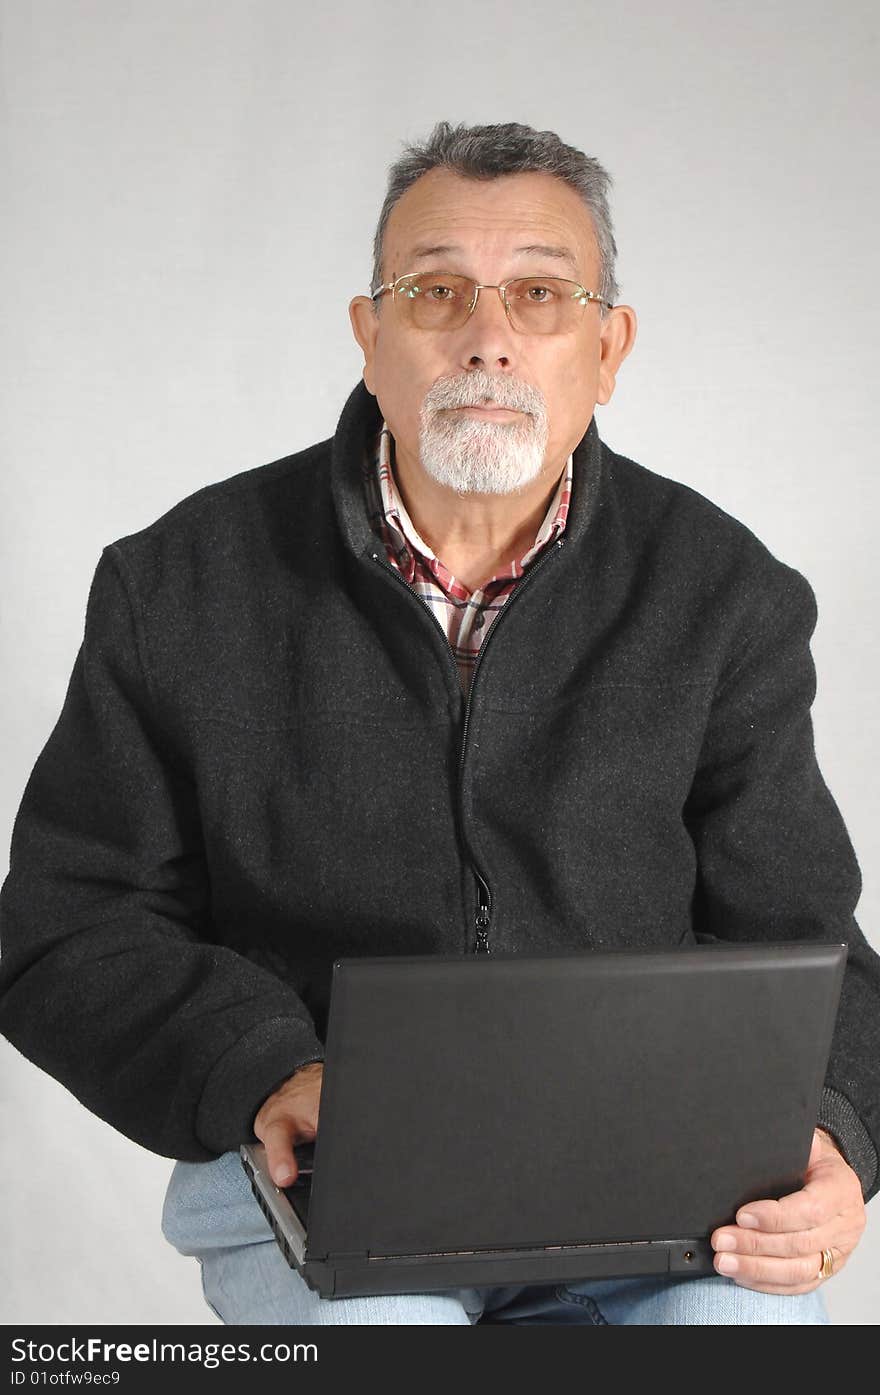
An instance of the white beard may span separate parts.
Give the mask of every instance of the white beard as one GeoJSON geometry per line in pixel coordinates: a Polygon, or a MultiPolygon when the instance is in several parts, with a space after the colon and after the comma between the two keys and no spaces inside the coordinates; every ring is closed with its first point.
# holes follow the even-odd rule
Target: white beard
{"type": "Polygon", "coordinates": [[[543,394],[532,386],[476,370],[454,379],[439,379],[427,393],[420,414],[419,451],[422,466],[433,479],[458,493],[508,494],[520,491],[540,474],[544,461],[550,425],[543,394]],[[494,422],[451,413],[448,408],[481,405],[487,401],[528,413],[520,422],[494,422]]]}

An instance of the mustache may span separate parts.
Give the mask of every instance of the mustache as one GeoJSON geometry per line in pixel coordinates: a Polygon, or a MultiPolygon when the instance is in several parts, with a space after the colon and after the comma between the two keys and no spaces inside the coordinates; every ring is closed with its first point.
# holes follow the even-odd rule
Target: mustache
{"type": "Polygon", "coordinates": [[[532,385],[511,377],[488,374],[482,370],[473,370],[456,376],[438,379],[424,397],[424,407],[426,411],[486,405],[490,404],[540,416],[546,413],[546,403],[542,392],[532,385]]]}

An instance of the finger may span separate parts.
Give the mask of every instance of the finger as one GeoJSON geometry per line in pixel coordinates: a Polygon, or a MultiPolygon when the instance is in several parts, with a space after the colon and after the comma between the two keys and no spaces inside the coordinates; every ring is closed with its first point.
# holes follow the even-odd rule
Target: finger
{"type": "MultiPolygon", "coordinates": [[[[790,1258],[780,1258],[769,1256],[758,1256],[750,1257],[723,1253],[715,1256],[715,1267],[717,1272],[745,1286],[806,1291],[810,1287],[819,1286],[822,1254],[817,1251],[809,1255],[790,1258]]],[[[836,1265],[840,1259],[835,1255],[836,1265]]]]}
{"type": "Polygon", "coordinates": [[[268,1168],[273,1181],[277,1187],[287,1187],[294,1183],[298,1174],[298,1167],[294,1153],[295,1131],[290,1123],[280,1121],[264,1125],[262,1132],[259,1136],[265,1147],[268,1168]]]}
{"type": "Polygon", "coordinates": [[[816,1229],[826,1221],[863,1207],[860,1182],[834,1142],[817,1128],[814,1132],[809,1160],[801,1188],[780,1199],[757,1200],[743,1206],[736,1218],[740,1225],[775,1232],[798,1229],[800,1220],[803,1229],[816,1229]]]}
{"type": "Polygon", "coordinates": [[[737,1213],[736,1220],[739,1227],[774,1234],[789,1232],[814,1230],[826,1224],[841,1212],[841,1190],[839,1169],[812,1174],[802,1188],[779,1199],[764,1199],[748,1203],[737,1213]]]}
{"type": "Polygon", "coordinates": [[[835,1155],[843,1157],[843,1153],[835,1138],[825,1130],[817,1127],[814,1131],[808,1166],[813,1164],[822,1158],[835,1155]]]}
{"type": "Polygon", "coordinates": [[[822,1281],[817,1280],[805,1285],[792,1286],[754,1283],[749,1283],[738,1278],[729,1280],[739,1287],[751,1291],[775,1295],[795,1296],[813,1292],[822,1285],[822,1281]]]}
{"type": "Polygon", "coordinates": [[[840,1227],[839,1222],[810,1231],[773,1233],[733,1227],[727,1227],[713,1233],[710,1238],[711,1245],[716,1251],[734,1253],[749,1257],[762,1254],[780,1258],[804,1256],[829,1248],[842,1253],[849,1253],[859,1241],[861,1230],[856,1226],[840,1227]]]}
{"type": "MultiPolygon", "coordinates": [[[[738,1286],[753,1291],[771,1294],[794,1295],[809,1293],[824,1285],[828,1281],[822,1279],[817,1275],[814,1279],[807,1283],[800,1285],[777,1285],[765,1282],[750,1282],[741,1276],[729,1278],[728,1282],[734,1283],[738,1286]]],[[[835,1275],[843,1265],[835,1270],[835,1275]]]]}

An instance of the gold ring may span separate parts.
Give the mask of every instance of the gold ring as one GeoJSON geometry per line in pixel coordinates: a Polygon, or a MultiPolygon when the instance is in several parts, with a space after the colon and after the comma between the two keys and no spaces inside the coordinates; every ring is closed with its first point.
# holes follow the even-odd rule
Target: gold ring
{"type": "Polygon", "coordinates": [[[828,1249],[823,1249],[821,1258],[822,1260],[818,1278],[825,1280],[831,1277],[834,1272],[834,1259],[832,1250],[828,1249]]]}

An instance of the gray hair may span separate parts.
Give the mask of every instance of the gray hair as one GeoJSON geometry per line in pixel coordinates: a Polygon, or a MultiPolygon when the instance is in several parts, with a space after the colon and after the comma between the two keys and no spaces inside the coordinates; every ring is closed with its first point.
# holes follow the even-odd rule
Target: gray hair
{"type": "MultiPolygon", "coordinates": [[[[614,304],[620,291],[614,275],[617,252],[608,200],[611,177],[597,160],[562,142],[556,134],[517,123],[469,126],[438,122],[425,142],[405,145],[403,155],[390,167],[388,187],[374,239],[374,258],[371,293],[382,284],[383,237],[392,208],[411,185],[433,168],[446,168],[469,178],[484,179],[522,172],[545,172],[561,178],[582,198],[589,211],[597,240],[600,262],[600,284],[592,288],[604,299],[614,304]]],[[[604,306],[599,308],[604,318],[606,311],[604,306]]]]}

